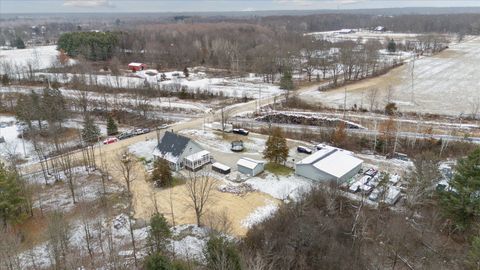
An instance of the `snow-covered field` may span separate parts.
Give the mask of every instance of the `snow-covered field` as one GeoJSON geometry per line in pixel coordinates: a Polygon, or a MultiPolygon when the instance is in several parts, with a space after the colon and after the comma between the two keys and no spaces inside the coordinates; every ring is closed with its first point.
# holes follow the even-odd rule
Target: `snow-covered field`
{"type": "Polygon", "coordinates": [[[361,29],[354,29],[352,33],[342,32],[339,30],[335,31],[313,32],[305,34],[310,35],[315,37],[319,39],[323,38],[331,42],[339,42],[347,40],[357,41],[359,38],[365,41],[369,39],[374,39],[378,40],[382,42],[389,39],[393,39],[398,42],[403,42],[406,40],[411,40],[416,38],[419,34],[407,33],[383,32],[365,30],[361,29]]]}
{"type": "MultiPolygon", "coordinates": [[[[400,110],[427,113],[444,114],[457,116],[461,114],[468,115],[479,112],[480,100],[480,94],[478,90],[480,86],[478,64],[480,60],[480,38],[473,38],[464,42],[450,46],[450,48],[432,57],[425,57],[393,70],[383,76],[363,81],[347,86],[347,107],[351,107],[355,104],[368,109],[373,101],[373,107],[381,109],[385,105],[387,100],[395,102],[400,110]],[[373,95],[373,87],[378,89],[377,95],[373,95]],[[413,70],[413,93],[412,90],[412,68],[413,70]]],[[[309,102],[318,102],[331,107],[343,107],[345,95],[345,89],[343,88],[324,92],[316,91],[305,92],[300,97],[309,102]]]]}
{"type": "Polygon", "coordinates": [[[160,74],[151,76],[142,71],[128,76],[96,75],[61,74],[43,73],[38,73],[37,76],[42,76],[65,83],[71,81],[74,76],[82,80],[91,85],[103,85],[116,88],[125,88],[150,87],[154,89],[170,88],[171,90],[180,91],[182,87],[186,87],[187,91],[194,92],[200,91],[201,92],[205,91],[217,95],[242,98],[243,97],[256,98],[276,95],[282,92],[278,86],[261,82],[261,78],[257,77],[237,78],[205,78],[205,76],[193,73],[187,78],[180,76],[172,76],[172,74],[184,74],[179,71],[167,72],[165,74],[168,80],[160,81],[160,74]]]}
{"type": "MultiPolygon", "coordinates": [[[[49,46],[42,46],[31,48],[24,49],[4,50],[0,50],[0,73],[4,72],[6,69],[10,69],[22,71],[27,70],[31,66],[33,70],[36,70],[48,68],[54,66],[58,61],[57,57],[59,53],[56,49],[56,45],[49,46]]],[[[70,59],[70,64],[74,63],[74,61],[70,59]]]]}

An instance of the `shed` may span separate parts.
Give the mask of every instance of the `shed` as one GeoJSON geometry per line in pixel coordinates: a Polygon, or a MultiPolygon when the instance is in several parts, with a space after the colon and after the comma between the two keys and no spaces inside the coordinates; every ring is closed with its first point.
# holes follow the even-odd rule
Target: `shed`
{"type": "Polygon", "coordinates": [[[266,162],[243,157],[237,161],[237,168],[240,173],[251,176],[255,176],[259,174],[264,171],[264,167],[265,163],[266,162]]]}
{"type": "Polygon", "coordinates": [[[231,168],[221,163],[217,162],[216,162],[212,164],[212,170],[222,174],[229,174],[231,172],[231,168]]]}
{"type": "Polygon", "coordinates": [[[143,63],[142,63],[133,62],[128,65],[129,70],[131,70],[135,72],[138,71],[145,70],[147,67],[147,65],[143,63]]]}
{"type": "Polygon", "coordinates": [[[352,152],[337,148],[328,146],[324,146],[323,148],[314,153],[297,163],[295,167],[295,174],[305,177],[312,180],[325,182],[326,181],[336,181],[340,183],[344,182],[356,175],[361,168],[363,161],[353,156],[352,152]]]}

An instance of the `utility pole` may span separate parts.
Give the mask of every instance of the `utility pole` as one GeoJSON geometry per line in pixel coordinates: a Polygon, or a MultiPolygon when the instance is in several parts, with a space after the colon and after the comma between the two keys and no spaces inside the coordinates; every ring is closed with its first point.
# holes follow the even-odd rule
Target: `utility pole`
{"type": "Polygon", "coordinates": [[[23,151],[25,159],[27,156],[25,147],[24,134],[24,128],[22,128],[22,134],[21,132],[22,138],[21,136],[22,141],[23,151]]]}
{"type": "Polygon", "coordinates": [[[415,103],[414,98],[414,75],[415,59],[415,53],[413,56],[411,72],[411,97],[412,107],[415,103]]]}
{"type": "Polygon", "coordinates": [[[344,109],[343,115],[344,120],[346,117],[346,109],[347,93],[347,89],[345,86],[344,96],[344,100],[343,111],[344,109]]]}

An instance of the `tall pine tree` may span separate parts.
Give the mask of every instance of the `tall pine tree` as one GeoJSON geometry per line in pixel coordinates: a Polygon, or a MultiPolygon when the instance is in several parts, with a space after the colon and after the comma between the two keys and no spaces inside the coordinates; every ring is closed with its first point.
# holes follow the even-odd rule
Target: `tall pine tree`
{"type": "Polygon", "coordinates": [[[22,188],[20,183],[16,174],[7,170],[2,163],[0,166],[0,220],[5,228],[9,224],[14,224],[19,221],[23,218],[25,214],[24,210],[25,202],[25,198],[22,194],[22,188]]]}
{"type": "Polygon", "coordinates": [[[453,178],[449,183],[451,189],[443,191],[440,194],[441,206],[446,216],[454,221],[457,228],[461,230],[465,230],[469,228],[472,223],[480,217],[480,148],[476,148],[468,157],[459,160],[456,169],[456,173],[453,178]]]}
{"type": "Polygon", "coordinates": [[[154,169],[152,173],[152,181],[154,181],[156,185],[160,187],[164,187],[171,186],[173,181],[173,179],[171,171],[167,160],[160,158],[161,159],[157,159],[154,163],[154,169]]]}
{"type": "Polygon", "coordinates": [[[109,136],[118,134],[118,127],[115,121],[111,115],[108,115],[107,120],[107,135],[109,136]]]}
{"type": "Polygon", "coordinates": [[[266,147],[263,153],[265,158],[272,162],[279,164],[286,161],[288,154],[288,149],[287,142],[283,134],[282,130],[278,127],[272,129],[272,131],[266,143],[266,147]]]}
{"type": "Polygon", "coordinates": [[[84,126],[82,132],[82,137],[84,141],[88,143],[92,143],[97,142],[100,135],[100,130],[91,117],[87,114],[85,117],[84,122],[84,126]]]}

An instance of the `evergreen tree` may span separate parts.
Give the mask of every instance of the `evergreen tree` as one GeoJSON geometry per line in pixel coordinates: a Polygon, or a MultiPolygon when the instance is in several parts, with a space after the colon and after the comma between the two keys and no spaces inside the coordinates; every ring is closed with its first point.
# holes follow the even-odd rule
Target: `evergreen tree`
{"type": "Polygon", "coordinates": [[[290,70],[286,70],[283,74],[283,75],[280,82],[280,88],[286,90],[293,90],[294,88],[293,80],[291,71],[290,70]]]}
{"type": "Polygon", "coordinates": [[[111,115],[108,115],[107,120],[107,135],[109,136],[118,134],[118,127],[113,118],[111,115]]]}
{"type": "Polygon", "coordinates": [[[387,50],[392,53],[395,52],[396,52],[396,44],[394,40],[392,39],[388,42],[387,46],[387,50]]]}
{"type": "Polygon", "coordinates": [[[173,179],[171,171],[167,160],[161,158],[154,161],[154,169],[152,173],[152,181],[154,181],[155,182],[157,186],[165,187],[170,186],[172,185],[173,179]]]}
{"type": "Polygon", "coordinates": [[[42,95],[41,104],[41,109],[42,113],[47,121],[48,121],[50,125],[59,124],[63,123],[67,116],[66,113],[66,103],[64,97],[59,89],[49,88],[45,88],[42,95]]]}
{"type": "Polygon", "coordinates": [[[189,71],[187,67],[185,67],[183,71],[185,77],[188,78],[189,76],[189,71]]]}
{"type": "Polygon", "coordinates": [[[456,173],[453,178],[449,183],[451,190],[440,191],[440,197],[442,209],[447,217],[453,220],[458,229],[463,230],[468,229],[472,222],[478,219],[480,215],[480,148],[476,148],[468,157],[459,160],[456,169],[456,173]]]}
{"type": "Polygon", "coordinates": [[[6,86],[10,84],[10,79],[8,75],[7,74],[3,74],[1,80],[3,86],[6,86]]]}
{"type": "Polygon", "coordinates": [[[97,142],[99,137],[100,137],[100,131],[99,127],[95,124],[93,119],[87,114],[85,117],[84,122],[84,126],[82,130],[82,137],[84,141],[88,143],[92,143],[97,142]]]}
{"type": "Polygon", "coordinates": [[[23,38],[18,37],[16,38],[14,43],[16,48],[19,49],[25,49],[26,47],[23,40],[21,39],[23,38]]]}
{"type": "Polygon", "coordinates": [[[268,138],[266,143],[266,147],[263,153],[264,157],[270,161],[278,164],[287,160],[288,154],[288,149],[287,142],[283,134],[282,130],[278,127],[272,129],[272,131],[268,138]]]}
{"type": "Polygon", "coordinates": [[[153,254],[146,257],[144,263],[144,269],[147,270],[176,270],[180,268],[175,267],[168,258],[160,253],[155,253],[157,254],[153,254]]]}
{"type": "Polygon", "coordinates": [[[150,219],[150,230],[148,238],[148,241],[152,254],[164,252],[166,245],[171,234],[168,224],[165,218],[162,214],[156,213],[150,219]]]}
{"type": "Polygon", "coordinates": [[[207,268],[213,270],[221,270],[225,269],[234,270],[238,270],[242,269],[240,257],[239,253],[234,244],[223,237],[217,236],[212,236],[207,243],[204,251],[207,262],[207,268]]]}
{"type": "Polygon", "coordinates": [[[3,164],[0,164],[0,222],[2,222],[5,228],[8,224],[14,224],[20,221],[24,216],[25,198],[22,193],[22,188],[17,175],[12,172],[7,170],[3,164]]]}
{"type": "Polygon", "coordinates": [[[477,236],[473,238],[469,252],[467,256],[467,265],[472,269],[480,269],[480,237],[477,236]]]}

